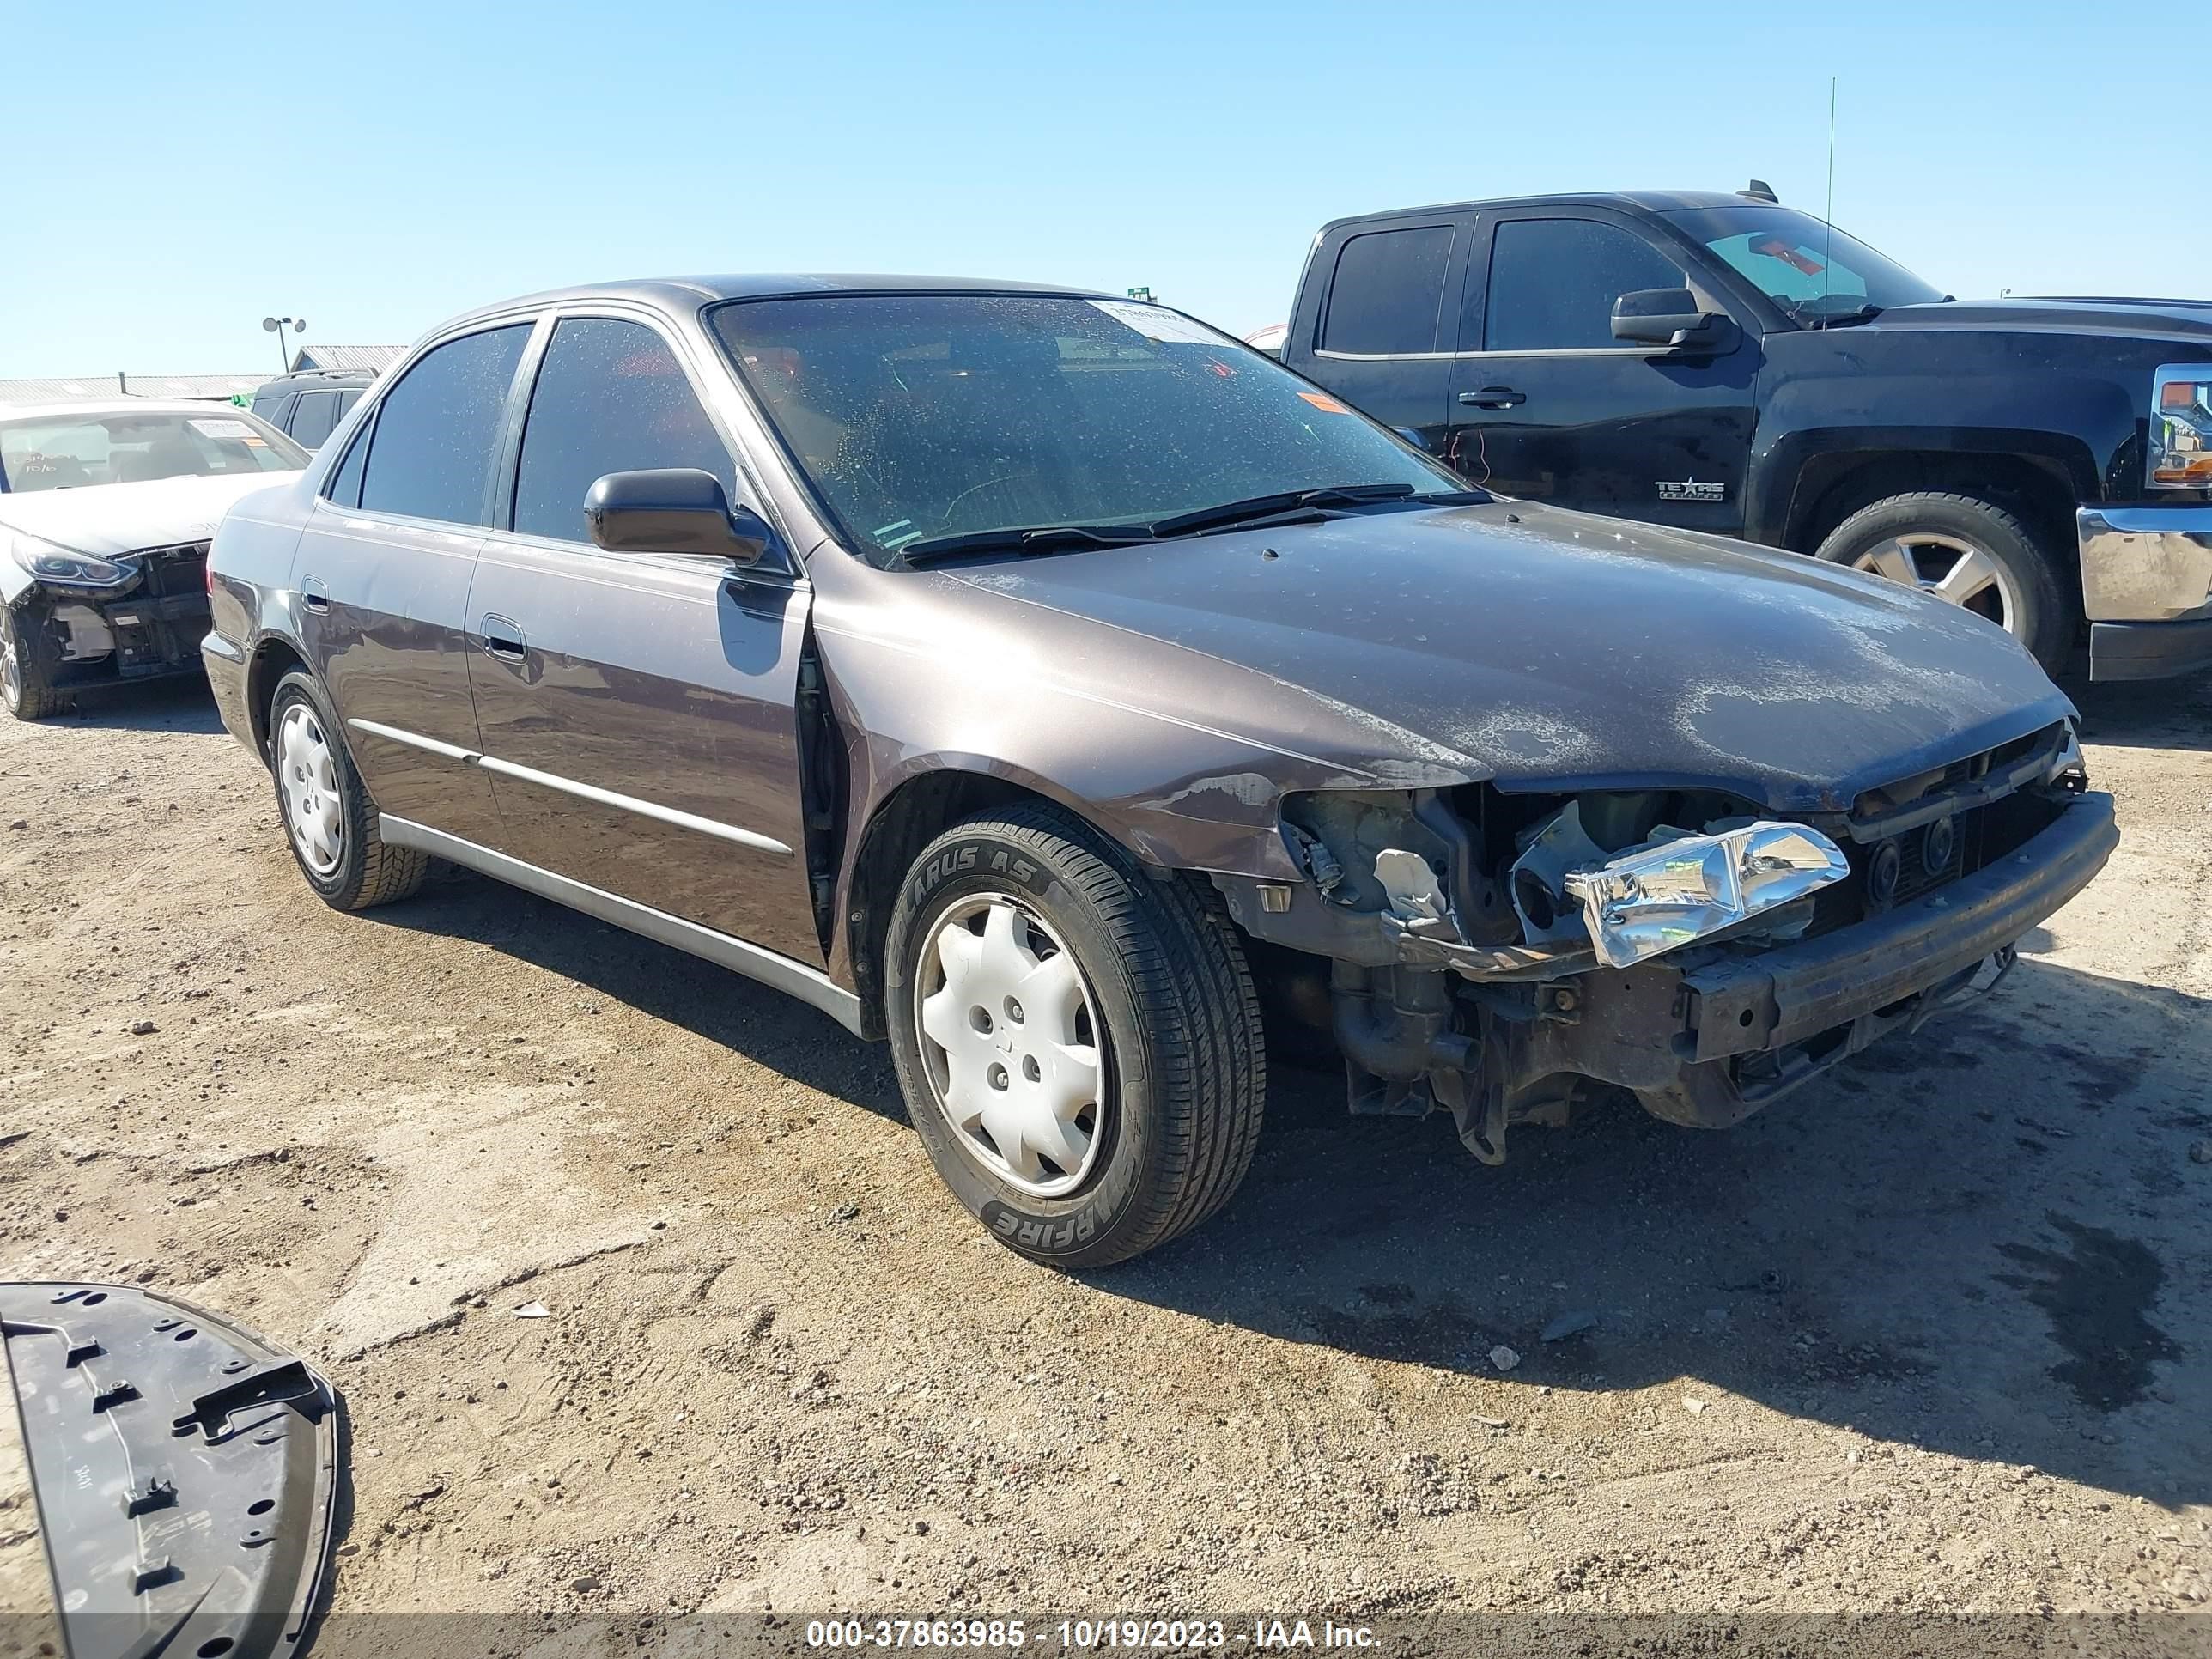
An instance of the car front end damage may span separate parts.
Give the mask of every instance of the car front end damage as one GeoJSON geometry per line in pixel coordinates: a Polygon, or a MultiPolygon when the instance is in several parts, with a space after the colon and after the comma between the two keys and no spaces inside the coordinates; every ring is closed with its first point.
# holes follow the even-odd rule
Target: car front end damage
{"type": "Polygon", "coordinates": [[[1778,815],[1713,789],[1593,789],[1560,795],[1486,783],[1433,791],[1314,791],[1285,798],[1280,828],[1304,883],[1213,877],[1268,976],[1303,983],[1274,1003],[1326,1020],[1344,1058],[1354,1112],[1413,1115],[1449,1109],[1470,1151],[1495,1164],[1516,1122],[1559,1124],[1595,1085],[1629,1090],[1654,1115],[1687,1127],[1726,1127],[1889,1032],[1914,1030],[1939,1008],[1994,985],[2014,964],[2018,940],[2090,882],[2118,842],[2111,797],[2090,792],[2071,722],[2064,720],[2002,745],[1856,795],[1844,810],[1778,815]]]}
{"type": "Polygon", "coordinates": [[[93,558],[17,537],[12,581],[0,585],[17,651],[33,654],[46,684],[59,691],[182,673],[196,669],[210,615],[205,586],[206,539],[146,548],[110,558],[93,558]]]}

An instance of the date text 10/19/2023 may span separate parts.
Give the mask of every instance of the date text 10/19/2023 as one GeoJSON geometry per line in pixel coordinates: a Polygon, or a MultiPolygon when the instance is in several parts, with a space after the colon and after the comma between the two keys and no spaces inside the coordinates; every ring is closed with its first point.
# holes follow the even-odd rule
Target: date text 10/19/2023
{"type": "Polygon", "coordinates": [[[806,1645],[817,1649],[910,1649],[990,1653],[1017,1651],[1033,1646],[1042,1652],[1146,1651],[1166,1652],[1236,1648],[1261,1650],[1371,1650],[1379,1644],[1371,1626],[1301,1619],[1259,1618],[1237,1622],[1213,1620],[1078,1619],[1044,1622],[1018,1619],[848,1618],[810,1620],[805,1628],[806,1645]]]}

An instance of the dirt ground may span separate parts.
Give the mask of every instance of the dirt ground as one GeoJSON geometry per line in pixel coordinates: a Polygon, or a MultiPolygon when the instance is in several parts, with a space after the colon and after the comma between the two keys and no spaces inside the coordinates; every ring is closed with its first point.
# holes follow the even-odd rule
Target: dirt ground
{"type": "MultiPolygon", "coordinates": [[[[471,875],[441,873],[416,901],[358,917],[326,910],[291,866],[263,774],[193,687],[136,692],[40,727],[0,723],[0,1278],[137,1281],[214,1306],[313,1358],[345,1395],[351,1446],[333,1608],[644,1613],[755,1609],[1324,1613],[1538,1610],[2204,1611],[2212,1573],[2212,684],[2081,691],[2094,781],[2118,793],[2125,841],[2107,872],[2044,930],[1996,997],[1856,1061],[1735,1132],[1701,1135],[1618,1111],[1516,1136],[1507,1166],[1483,1169],[1437,1121],[1351,1121],[1332,1078],[1279,1075],[1257,1163],[1237,1200],[1200,1234],[1137,1264],[1079,1281],[1030,1265],[989,1242],[942,1190],[902,1117],[885,1053],[752,984],[471,875]],[[1546,1325],[1573,1311],[1595,1328],[1547,1344],[1546,1325]]],[[[0,1595],[43,1597],[34,1518],[21,1477],[0,1467],[0,1595]]]]}

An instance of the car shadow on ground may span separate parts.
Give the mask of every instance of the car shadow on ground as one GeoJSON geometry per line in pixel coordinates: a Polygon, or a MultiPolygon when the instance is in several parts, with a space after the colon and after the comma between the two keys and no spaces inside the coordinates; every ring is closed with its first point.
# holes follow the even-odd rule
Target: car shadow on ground
{"type": "MultiPolygon", "coordinates": [[[[1734,1130],[1709,1134],[1657,1123],[1626,1100],[1601,1103],[1564,1131],[1521,1127],[1503,1168],[1483,1168],[1460,1147],[1448,1120],[1351,1120],[1340,1078],[1279,1066],[1258,1158],[1236,1200],[1202,1230],[1153,1255],[1090,1278],[1095,1289],[1296,1342],[1496,1380],[1537,1411],[1540,1390],[1622,1391],[1674,1382],[1710,1405],[1732,1397],[1928,1450],[2023,1465],[2166,1504],[2212,1500],[2212,1169],[2190,1156],[2212,1133],[2212,1005],[2185,994],[2029,961],[1992,997],[1872,1049],[1734,1130]],[[1546,1343],[1545,1328],[1565,1314],[1595,1315],[1590,1329],[1546,1343]],[[1501,1345],[1522,1356],[1509,1373],[1491,1358],[1501,1345]]],[[[744,979],[466,872],[444,871],[419,898],[366,916],[487,945],[705,1036],[801,1083],[897,1121],[905,1118],[885,1048],[856,1042],[825,1016],[744,979]]]]}
{"type": "Polygon", "coordinates": [[[40,722],[62,728],[88,727],[107,730],[212,734],[223,731],[221,717],[204,679],[196,675],[77,691],[69,708],[40,722]]]}
{"type": "Polygon", "coordinates": [[[1270,1092],[1271,1120],[1251,1176],[1224,1212],[1187,1242],[1097,1279],[1100,1289],[1282,1338],[1497,1380],[1519,1396],[1504,1416],[1541,1411],[1540,1390],[1626,1390],[1674,1382],[1710,1409],[1730,1396],[1929,1450],[2021,1464],[2166,1504],[2212,1499],[2212,1169],[2190,1155],[2212,1132],[2212,1005],[2184,994],[2030,963],[1987,1001],[1874,1048],[1734,1130],[1710,1134],[1648,1119],[1624,1096],[1562,1130],[1517,1129],[1504,1167],[1484,1168],[1461,1149],[1447,1119],[1347,1121],[1339,1079],[1285,1073],[1270,1092]],[[1589,1329],[1549,1343],[1541,1334],[1564,1316],[1595,1316],[1589,1329]],[[1509,1373],[1491,1358],[1499,1346],[1521,1355],[1509,1373]]]}
{"type": "Polygon", "coordinates": [[[468,870],[434,862],[431,879],[416,898],[361,912],[360,920],[447,936],[486,945],[697,1034],[795,1080],[899,1122],[906,1117],[886,1047],[857,1040],[828,1015],[751,980],[468,870]]]}
{"type": "Polygon", "coordinates": [[[2076,678],[2063,684],[2081,713],[2081,737],[2089,744],[2212,752],[2212,672],[2174,680],[2091,685],[2076,678]]]}

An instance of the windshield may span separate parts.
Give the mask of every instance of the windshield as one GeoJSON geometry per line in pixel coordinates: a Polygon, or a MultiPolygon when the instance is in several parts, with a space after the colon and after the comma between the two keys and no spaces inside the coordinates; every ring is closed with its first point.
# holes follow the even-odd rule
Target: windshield
{"type": "Polygon", "coordinates": [[[0,488],[20,493],[156,480],[177,477],[262,472],[298,468],[307,464],[307,453],[268,424],[228,405],[210,404],[204,414],[166,410],[52,414],[0,422],[0,488]]]}
{"type": "Polygon", "coordinates": [[[1748,204],[1674,211],[1665,216],[1771,298],[1798,323],[1809,327],[1900,306],[1941,301],[1947,297],[1941,290],[1845,233],[1796,210],[1748,204]]]}
{"type": "Polygon", "coordinates": [[[1230,338],[1165,308],[1139,303],[1063,297],[978,294],[921,295],[856,295],[737,302],[715,310],[711,323],[786,444],[860,550],[890,554],[909,544],[1018,527],[1147,523],[1249,498],[1343,486],[1396,486],[1398,494],[1461,490],[1462,483],[1342,404],[1230,338]]]}

